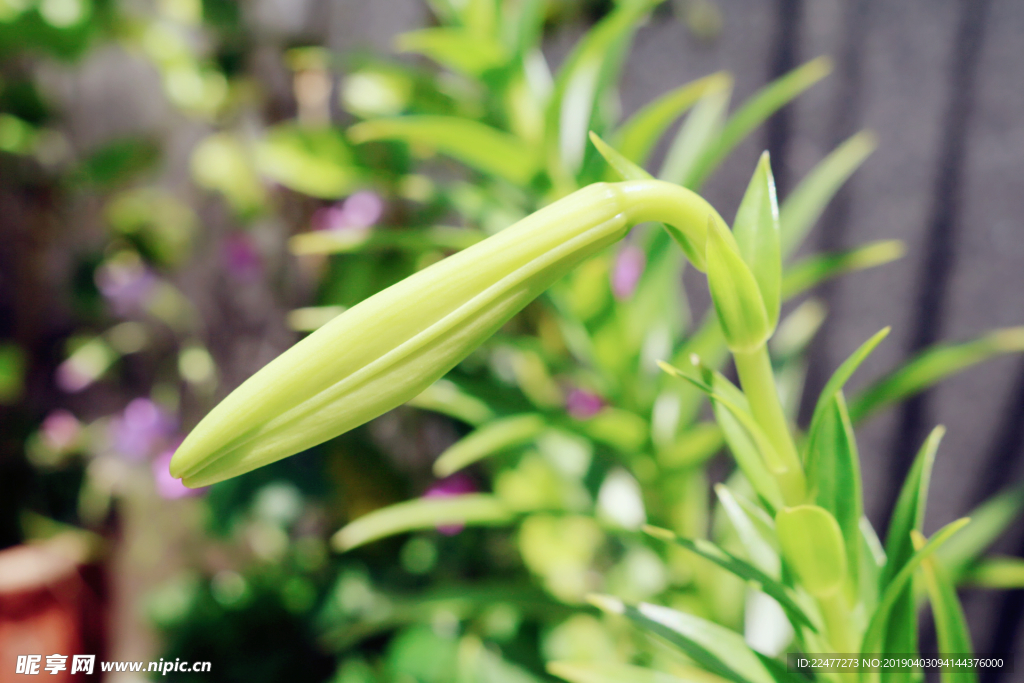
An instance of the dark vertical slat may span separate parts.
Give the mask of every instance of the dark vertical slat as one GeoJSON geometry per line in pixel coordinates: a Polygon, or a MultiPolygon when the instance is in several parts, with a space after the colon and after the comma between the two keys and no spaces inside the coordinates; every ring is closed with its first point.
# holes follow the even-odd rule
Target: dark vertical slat
{"type": "MultiPolygon", "coordinates": [[[[870,0],[846,0],[843,5],[842,25],[844,29],[843,41],[836,58],[836,88],[829,129],[830,148],[834,148],[861,127],[864,77],[864,51],[869,26],[870,0]]],[[[831,326],[826,325],[819,334],[810,354],[807,377],[800,410],[800,423],[807,425],[818,396],[834,367],[831,351],[831,326]]],[[[823,215],[818,245],[821,251],[835,251],[843,245],[850,220],[852,193],[850,186],[846,185],[837,194],[823,215]]],[[[834,309],[837,290],[836,282],[829,282],[819,288],[819,295],[829,311],[834,309]]]]}
{"type": "MultiPolygon", "coordinates": [[[[1018,367],[1015,383],[1010,393],[992,443],[985,458],[972,500],[974,506],[981,503],[1000,490],[1010,481],[1018,481],[1020,477],[1019,466],[1024,448],[1024,361],[1018,367]]],[[[985,643],[987,647],[978,649],[982,653],[1012,653],[1024,620],[1024,591],[1017,590],[1001,596],[992,626],[985,643]]],[[[979,673],[980,683],[998,683],[1006,677],[1003,669],[982,669],[979,673]]],[[[1024,556],[1024,534],[1018,534],[1015,550],[1016,556],[1024,556]]]]}
{"type": "MultiPolygon", "coordinates": [[[[803,0],[777,0],[777,22],[769,80],[773,80],[796,67],[800,58],[800,28],[803,11],[803,0]]],[[[766,123],[766,147],[769,152],[778,193],[781,197],[789,193],[789,175],[787,160],[789,145],[791,137],[793,113],[791,106],[786,106],[774,114],[766,123]]]]}
{"type": "MultiPolygon", "coordinates": [[[[954,263],[960,215],[970,116],[973,108],[977,67],[984,37],[986,18],[992,0],[961,0],[953,56],[949,71],[948,100],[939,147],[938,161],[925,244],[925,255],[917,279],[913,331],[908,351],[912,355],[939,340],[945,318],[949,285],[954,263]]],[[[924,393],[906,402],[901,410],[898,426],[890,453],[890,472],[884,497],[882,529],[887,528],[891,510],[917,450],[924,438],[928,420],[928,394],[924,393]]]]}

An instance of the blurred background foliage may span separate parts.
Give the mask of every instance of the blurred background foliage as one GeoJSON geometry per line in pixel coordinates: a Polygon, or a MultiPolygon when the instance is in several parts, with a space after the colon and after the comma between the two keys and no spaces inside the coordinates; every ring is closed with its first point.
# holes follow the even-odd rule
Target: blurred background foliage
{"type": "MultiPolygon", "coordinates": [[[[48,543],[107,574],[108,658],[206,660],[216,681],[334,680],[338,683],[549,680],[546,662],[635,663],[683,673],[675,656],[582,605],[584,594],[599,590],[632,601],[653,599],[737,628],[767,651],[786,646],[780,616],[750,597],[740,582],[696,555],[641,538],[635,531],[647,521],[736,548],[736,533],[710,485],[733,476],[720,453],[726,440],[697,391],[664,379],[655,361],[724,363],[722,336],[682,290],[684,260],[660,226],[641,227],[621,246],[588,262],[412,404],[301,455],[205,490],[190,491],[168,476],[167,463],[181,437],[218,399],[291,343],[362,299],[587,183],[617,177],[587,135],[592,130],[621,154],[620,174],[656,167],[658,176],[698,190],[730,152],[774,113],[830,72],[827,58],[812,59],[732,106],[732,76],[719,72],[669,91],[628,118],[622,116],[617,88],[634,32],[651,15],[684,23],[695,41],[715,41],[724,24],[713,0],[589,2],[432,0],[430,26],[397,36],[394,55],[338,51],[288,34],[288,3],[239,4],[229,0],[0,0],[0,203],[5,240],[0,256],[0,544],[48,543]],[[101,108],[115,86],[96,62],[121,63],[126,82],[161,104],[135,111],[108,111],[86,123],[70,109],[85,100],[101,108]],[[540,46],[555,26],[588,25],[552,70],[540,46]],[[438,506],[467,493],[461,524],[438,523],[438,506]],[[406,500],[399,516],[380,511],[406,500]]],[[[873,136],[860,132],[842,143],[782,197],[781,220],[786,253],[794,253],[831,198],[874,148],[873,136]]],[[[920,356],[916,365],[883,378],[850,403],[861,418],[975,362],[1024,348],[1019,329],[920,356]]],[[[820,300],[807,298],[787,308],[773,352],[791,418],[797,418],[807,366],[806,350],[826,315],[820,300]]],[[[885,264],[903,254],[899,242],[882,241],[795,262],[784,282],[787,299],[839,274],[885,264]]],[[[1019,504],[1017,495],[991,532],[994,538],[1019,504]]]]}

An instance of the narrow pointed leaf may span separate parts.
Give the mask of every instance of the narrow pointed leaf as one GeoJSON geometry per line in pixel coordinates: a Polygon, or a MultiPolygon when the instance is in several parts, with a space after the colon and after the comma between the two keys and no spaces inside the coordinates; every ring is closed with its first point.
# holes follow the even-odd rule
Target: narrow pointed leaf
{"type": "Polygon", "coordinates": [[[768,84],[740,107],[724,126],[716,142],[702,154],[693,171],[691,187],[699,187],[703,181],[733,149],[742,140],[759,125],[779,109],[784,106],[812,85],[828,75],[832,68],[830,59],[823,57],[819,57],[799,67],[768,84]]]}
{"type": "MultiPolygon", "coordinates": [[[[713,388],[705,382],[684,373],[663,361],[659,366],[667,373],[685,380],[709,396],[719,425],[738,465],[758,494],[774,509],[781,508],[783,499],[779,486],[769,469],[773,465],[779,468],[780,464],[766,436],[746,408],[746,399],[733,387],[740,397],[734,402],[725,386],[713,388]]],[[[726,379],[723,384],[729,384],[726,379]]]]}
{"type": "Polygon", "coordinates": [[[449,380],[438,380],[408,402],[407,405],[444,414],[462,421],[471,425],[478,426],[493,419],[495,414],[482,400],[465,392],[449,380]]]}
{"type": "Polygon", "coordinates": [[[773,520],[758,509],[763,516],[756,521],[751,518],[748,508],[744,507],[728,487],[722,484],[716,484],[714,489],[721,505],[746,552],[752,564],[777,581],[781,578],[781,562],[778,551],[766,538],[770,538],[777,544],[773,520]]]}
{"type": "Polygon", "coordinates": [[[797,296],[824,282],[852,272],[873,268],[902,258],[905,253],[905,245],[900,240],[882,240],[848,250],[811,256],[787,268],[782,279],[782,296],[784,300],[797,296]]]}
{"type": "Polygon", "coordinates": [[[678,536],[669,530],[648,526],[643,529],[648,534],[660,539],[675,543],[713,562],[743,580],[755,583],[757,588],[777,601],[797,630],[802,626],[818,632],[817,628],[796,602],[790,590],[778,581],[751,564],[737,557],[708,541],[701,539],[689,539],[678,536]]]}
{"type": "Polygon", "coordinates": [[[814,439],[820,423],[829,407],[834,396],[841,390],[852,375],[866,358],[889,333],[892,328],[886,327],[875,334],[854,351],[840,366],[829,379],[821,393],[812,416],[808,431],[808,437],[806,442],[804,460],[807,461],[806,449],[813,445],[814,439]]]}
{"type": "Polygon", "coordinates": [[[959,344],[941,344],[928,348],[901,367],[869,386],[850,402],[851,418],[856,424],[878,411],[926,389],[948,377],[978,363],[1003,354],[1024,352],[1024,326],[997,330],[977,339],[959,344]]]}
{"type": "Polygon", "coordinates": [[[981,557],[985,550],[1001,536],[1019,516],[1024,508],[1024,486],[1016,486],[990,498],[970,512],[970,524],[950,539],[940,550],[937,555],[954,582],[959,582],[972,564],[981,557]]]}
{"type": "Polygon", "coordinates": [[[1024,558],[1014,557],[990,557],[981,560],[977,564],[967,571],[963,579],[963,584],[970,587],[1003,590],[1012,590],[1024,588],[1024,558]]]}
{"type": "Polygon", "coordinates": [[[774,179],[767,150],[762,155],[740,204],[733,226],[733,233],[741,255],[753,273],[768,315],[769,326],[774,330],[778,322],[781,303],[781,260],[779,236],[779,216],[774,179]]]}
{"type": "Polygon", "coordinates": [[[517,185],[526,185],[539,170],[538,160],[528,146],[514,136],[473,120],[457,117],[417,115],[372,120],[357,124],[348,130],[349,139],[358,144],[378,140],[396,140],[425,147],[450,156],[481,172],[499,177],[517,185]]]}
{"type": "Polygon", "coordinates": [[[574,174],[582,164],[588,130],[602,80],[607,78],[610,72],[615,72],[625,51],[625,45],[638,27],[640,22],[657,2],[653,0],[640,0],[621,3],[580,40],[559,71],[546,116],[548,136],[547,146],[552,165],[574,174]]]}
{"type": "Polygon", "coordinates": [[[417,30],[400,34],[396,39],[396,44],[399,51],[421,54],[450,69],[474,77],[479,76],[489,70],[502,65],[510,58],[500,44],[495,41],[474,35],[465,29],[449,27],[437,27],[417,30]]]}
{"type": "MultiPolygon", "coordinates": [[[[940,657],[962,654],[972,654],[974,650],[964,613],[954,585],[945,570],[934,556],[922,560],[921,567],[935,622],[940,657]]],[[[940,676],[941,683],[977,683],[978,677],[973,667],[969,668],[942,668],[940,676]]],[[[920,550],[927,540],[918,532],[913,532],[915,549],[920,550]]]]}
{"type": "Polygon", "coordinates": [[[732,90],[732,79],[723,79],[706,88],[701,98],[680,127],[670,145],[658,174],[659,178],[688,187],[696,187],[695,179],[696,169],[704,153],[718,140],[727,112],[732,90]]]}
{"type": "Polygon", "coordinates": [[[641,166],[645,164],[656,143],[674,121],[691,107],[710,89],[722,89],[730,83],[731,77],[723,71],[681,86],[659,97],[639,110],[617,130],[613,139],[617,141],[617,147],[624,157],[641,166]]]}
{"type": "Polygon", "coordinates": [[[883,649],[883,641],[886,636],[886,625],[890,620],[893,608],[899,600],[904,591],[911,587],[911,579],[923,560],[930,556],[955,533],[966,525],[970,519],[963,518],[948,524],[935,533],[921,549],[915,552],[888,584],[876,609],[870,620],[863,639],[861,649],[861,654],[888,653],[906,653],[906,651],[883,649]]]}
{"type": "Polygon", "coordinates": [[[860,525],[863,514],[861,478],[858,450],[842,391],[833,394],[833,399],[811,440],[812,444],[806,461],[809,487],[814,492],[817,504],[832,514],[841,528],[847,559],[847,575],[850,587],[859,594],[860,555],[862,540],[860,525]]]}
{"type": "MultiPolygon", "coordinates": [[[[922,532],[930,477],[936,453],[945,431],[941,426],[935,428],[924,443],[905,481],[894,510],[886,539],[886,549],[887,563],[882,572],[881,587],[887,590],[894,578],[910,560],[915,551],[912,540],[912,532],[922,532]]],[[[901,594],[894,599],[890,620],[886,626],[888,652],[915,652],[918,646],[917,637],[918,630],[916,607],[912,588],[909,584],[901,594]]]]}
{"type": "Polygon", "coordinates": [[[432,469],[437,477],[446,477],[463,468],[493,454],[530,442],[543,432],[547,425],[543,417],[537,413],[508,417],[493,421],[466,436],[443,452],[435,462],[432,469]]]}
{"type": "Polygon", "coordinates": [[[852,174],[861,165],[877,146],[875,134],[865,131],[856,134],[840,145],[816,166],[787,197],[780,207],[780,222],[782,251],[784,255],[789,255],[797,249],[810,229],[820,216],[829,202],[852,174]]]}
{"type": "Polygon", "coordinates": [[[375,511],[361,517],[342,528],[332,538],[332,546],[339,551],[346,551],[373,541],[401,533],[449,525],[491,526],[507,524],[513,520],[513,514],[495,496],[488,494],[467,494],[444,498],[420,498],[395,504],[375,511]]]}
{"type": "Polygon", "coordinates": [[[705,670],[735,683],[775,683],[775,679],[754,651],[747,646],[741,635],[729,629],[696,616],[659,606],[643,603],[635,607],[626,605],[617,599],[606,596],[592,596],[588,599],[600,609],[615,614],[623,615],[644,631],[658,636],[680,650],[705,670]]]}

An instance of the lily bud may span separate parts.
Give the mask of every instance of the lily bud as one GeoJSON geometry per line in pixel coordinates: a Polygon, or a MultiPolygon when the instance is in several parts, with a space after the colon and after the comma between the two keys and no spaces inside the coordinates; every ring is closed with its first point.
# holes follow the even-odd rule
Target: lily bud
{"type": "Polygon", "coordinates": [[[760,348],[771,335],[773,328],[755,276],[742,257],[735,239],[723,222],[710,218],[706,248],[707,274],[710,293],[727,346],[734,352],[749,352],[760,348]]]}
{"type": "Polygon", "coordinates": [[[242,384],[207,415],[179,447],[170,465],[171,473],[193,487],[204,486],[236,476],[311,447],[354,428],[413,398],[439,379],[541,293],[585,259],[623,237],[638,221],[659,220],[673,224],[704,254],[707,221],[721,218],[709,204],[689,190],[663,181],[643,180],[588,186],[548,206],[499,233],[421,271],[354,306],[295,345],[242,384]]]}

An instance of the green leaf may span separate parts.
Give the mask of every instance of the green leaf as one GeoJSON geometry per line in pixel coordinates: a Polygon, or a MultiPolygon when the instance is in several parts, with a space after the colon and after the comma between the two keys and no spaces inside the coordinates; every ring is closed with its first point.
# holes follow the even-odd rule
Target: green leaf
{"type": "Polygon", "coordinates": [[[478,426],[494,418],[494,412],[480,399],[465,392],[449,380],[442,379],[437,381],[406,404],[411,406],[440,413],[458,419],[471,425],[478,426]]]}
{"type": "Polygon", "coordinates": [[[733,82],[729,79],[716,82],[706,89],[701,98],[678,130],[668,150],[658,174],[661,179],[693,188],[697,186],[695,179],[696,168],[703,154],[718,140],[727,113],[733,82]]]}
{"type": "Polygon", "coordinates": [[[840,145],[816,166],[787,197],[780,207],[780,222],[782,251],[786,256],[796,250],[833,197],[853,173],[866,159],[878,145],[875,134],[865,131],[856,134],[840,145]]]}
{"type": "Polygon", "coordinates": [[[860,594],[860,555],[862,540],[860,525],[863,516],[861,476],[857,446],[842,391],[834,393],[831,404],[820,421],[818,430],[812,438],[807,461],[807,471],[810,488],[814,493],[817,504],[832,514],[841,529],[846,553],[848,585],[860,594]]]}
{"type": "Polygon", "coordinates": [[[659,362],[661,369],[669,374],[686,380],[709,396],[719,425],[738,465],[757,493],[772,509],[779,509],[784,503],[778,483],[769,470],[772,465],[781,466],[766,436],[749,412],[745,396],[722,376],[720,380],[717,372],[713,379],[714,387],[681,371],[667,363],[659,362]]]}
{"type": "Polygon", "coordinates": [[[715,143],[704,151],[691,173],[692,182],[687,185],[696,189],[703,181],[733,149],[741,141],[761,123],[812,85],[831,72],[831,61],[825,57],[819,57],[799,67],[768,84],[739,108],[722,129],[715,143]]]}
{"type": "Polygon", "coordinates": [[[784,559],[800,579],[800,583],[812,595],[821,598],[834,594],[841,586],[847,572],[847,561],[842,530],[834,517],[824,508],[814,505],[800,505],[781,509],[776,515],[776,528],[784,559]]]}
{"type": "MultiPolygon", "coordinates": [[[[932,608],[936,629],[940,656],[950,656],[962,654],[973,654],[974,650],[964,613],[954,585],[940,563],[933,556],[922,560],[921,567],[932,608]]],[[[940,676],[942,683],[977,683],[977,672],[972,668],[953,667],[942,669],[940,676]]],[[[913,532],[915,549],[921,550],[927,540],[917,531],[913,532]]]]}
{"type": "Polygon", "coordinates": [[[757,588],[777,601],[797,630],[802,626],[809,628],[813,633],[819,630],[798,605],[790,590],[778,581],[756,567],[724,550],[712,543],[702,539],[689,539],[678,536],[669,530],[645,525],[643,530],[651,536],[677,544],[713,562],[743,580],[755,583],[757,588]]]}
{"type": "Polygon", "coordinates": [[[860,522],[860,558],[861,562],[859,570],[860,581],[859,592],[860,598],[867,613],[871,614],[878,604],[882,571],[886,562],[885,551],[872,525],[866,516],[862,516],[860,522]]]}
{"type": "Polygon", "coordinates": [[[349,139],[358,144],[379,140],[399,140],[410,144],[424,146],[450,156],[479,171],[507,180],[516,185],[527,185],[539,170],[538,162],[531,150],[516,137],[479,122],[459,117],[416,115],[372,120],[357,124],[348,130],[349,139]]]}
{"type": "Polygon", "coordinates": [[[686,84],[666,93],[643,107],[622,124],[616,132],[613,139],[617,141],[617,147],[625,158],[641,166],[646,163],[650,153],[657,141],[679,116],[684,113],[709,91],[728,90],[731,86],[731,76],[723,71],[686,84]]]}
{"type": "Polygon", "coordinates": [[[417,30],[400,34],[396,39],[397,49],[401,52],[411,52],[423,55],[450,69],[476,78],[488,70],[504,65],[509,58],[500,43],[473,34],[465,29],[448,27],[438,27],[417,30]]]}
{"type": "Polygon", "coordinates": [[[911,535],[912,531],[922,532],[923,528],[930,478],[937,450],[945,433],[945,427],[937,426],[929,435],[922,446],[908,474],[896,503],[886,538],[886,553],[888,560],[883,576],[883,586],[887,585],[914,553],[911,535]]]}
{"type": "Polygon", "coordinates": [[[1005,590],[1011,590],[1024,588],[1024,559],[1017,557],[990,557],[982,560],[969,570],[963,578],[963,583],[969,587],[1005,590]]]}
{"type": "Polygon", "coordinates": [[[620,66],[626,45],[641,21],[660,0],[634,0],[621,3],[588,32],[576,45],[559,70],[546,116],[547,144],[552,175],[557,178],[567,171],[574,174],[582,166],[587,136],[596,101],[600,100],[600,87],[620,66]]]}
{"type": "Polygon", "coordinates": [[[832,375],[822,391],[816,404],[808,430],[808,436],[804,448],[804,463],[808,462],[808,449],[812,446],[821,421],[824,417],[834,396],[841,390],[855,371],[880,342],[889,334],[891,327],[886,327],[879,331],[865,342],[848,357],[832,375]]]}
{"type": "Polygon", "coordinates": [[[418,252],[434,249],[460,251],[487,238],[485,234],[473,229],[437,226],[428,228],[359,230],[346,230],[340,231],[320,230],[296,234],[288,240],[289,251],[297,255],[359,253],[393,249],[418,252]]]}
{"type": "Polygon", "coordinates": [[[507,524],[513,520],[513,515],[495,496],[488,494],[468,494],[443,498],[420,498],[406,501],[373,511],[353,521],[335,533],[331,540],[332,546],[341,553],[379,539],[405,532],[447,525],[459,525],[490,526],[507,524]]]}
{"type": "Polygon", "coordinates": [[[751,503],[747,506],[743,506],[730,490],[724,484],[716,484],[714,489],[719,501],[747,554],[751,562],[762,571],[774,579],[781,579],[781,562],[778,551],[774,520],[751,503]],[[751,508],[757,510],[758,516],[752,518],[751,508]]]}
{"type": "Polygon", "coordinates": [[[970,514],[971,523],[950,539],[940,550],[937,555],[954,582],[959,582],[972,563],[976,561],[981,555],[1010,525],[1019,516],[1024,505],[1024,486],[1016,486],[990,498],[973,510],[970,514]]]}
{"type": "Polygon", "coordinates": [[[543,416],[536,414],[524,414],[495,420],[469,434],[443,452],[435,462],[432,469],[437,477],[446,477],[463,468],[493,454],[528,443],[541,434],[547,426],[543,416]]]}
{"type": "Polygon", "coordinates": [[[719,452],[724,444],[724,438],[721,428],[716,424],[709,422],[703,422],[688,428],[676,437],[673,442],[659,449],[657,455],[659,464],[666,468],[673,468],[696,467],[707,461],[710,457],[719,452]]]}
{"type": "Polygon", "coordinates": [[[597,663],[589,663],[565,661],[554,661],[547,664],[546,668],[549,673],[572,683],[694,683],[691,679],[678,677],[669,673],[623,664],[605,662],[597,663]]]}
{"type": "Polygon", "coordinates": [[[306,128],[288,124],[272,129],[256,148],[255,153],[256,168],[263,175],[296,192],[323,199],[336,199],[351,193],[355,189],[369,183],[363,171],[356,166],[345,140],[337,130],[330,128],[306,128]]]}
{"type": "Polygon", "coordinates": [[[722,626],[693,615],[680,612],[664,607],[643,603],[635,607],[626,605],[617,599],[609,596],[591,596],[587,599],[601,610],[611,613],[623,615],[644,631],[657,635],[676,647],[705,670],[735,683],[776,683],[774,678],[756,653],[747,646],[742,635],[722,626]]]}
{"type": "Polygon", "coordinates": [[[712,217],[709,221],[706,258],[708,284],[712,300],[727,344],[732,351],[750,352],[760,348],[773,332],[771,322],[755,276],[740,254],[738,245],[729,231],[712,217]]]}
{"type": "Polygon", "coordinates": [[[736,214],[733,227],[733,233],[741,255],[753,273],[768,315],[769,325],[773,331],[778,323],[781,303],[781,261],[779,235],[779,213],[774,180],[771,169],[768,151],[762,154],[736,214]]]}
{"type": "Polygon", "coordinates": [[[902,258],[905,253],[905,245],[900,240],[882,240],[848,250],[811,256],[787,268],[782,279],[782,299],[790,299],[824,282],[852,272],[873,268],[902,258]]]}
{"type": "Polygon", "coordinates": [[[622,180],[640,180],[653,178],[653,176],[637,164],[613,148],[594,132],[590,130],[589,138],[597,150],[622,180]]]}
{"type": "MultiPolygon", "coordinates": [[[[945,431],[940,425],[932,431],[921,448],[905,481],[894,510],[886,539],[886,550],[887,562],[882,572],[880,586],[886,591],[895,577],[907,564],[915,553],[911,535],[913,531],[922,531],[932,468],[937,450],[945,431]]],[[[902,594],[894,599],[891,619],[887,626],[887,643],[892,647],[887,652],[913,652],[917,650],[917,616],[912,587],[908,584],[902,594]]]]}
{"type": "Polygon", "coordinates": [[[1024,326],[997,330],[974,340],[959,344],[942,344],[933,346],[923,351],[901,367],[871,385],[851,401],[850,410],[852,420],[857,423],[883,408],[901,401],[928,388],[946,378],[971,366],[999,355],[1024,351],[1024,326]]]}
{"type": "Polygon", "coordinates": [[[872,616],[862,642],[861,654],[908,652],[888,649],[883,649],[883,639],[886,635],[886,625],[890,620],[893,608],[899,600],[904,591],[911,587],[911,578],[923,560],[927,558],[955,533],[969,522],[969,518],[963,518],[948,524],[935,533],[922,548],[916,551],[887,585],[877,608],[872,616]]]}

